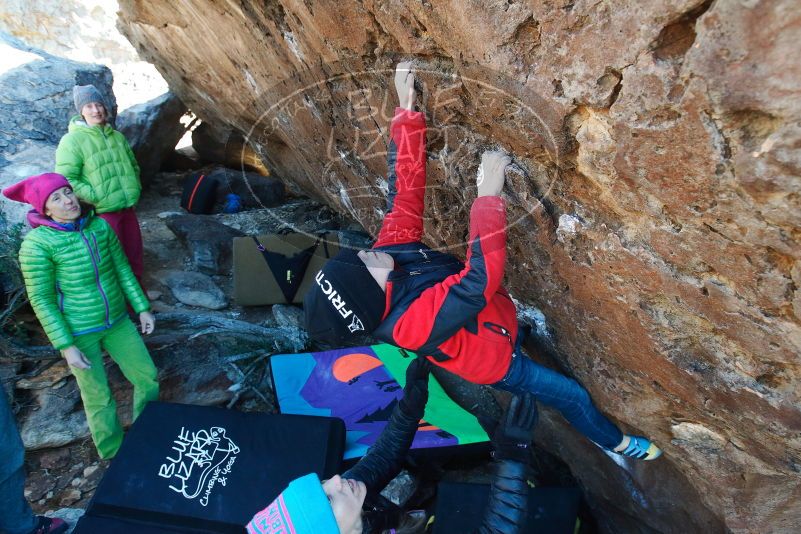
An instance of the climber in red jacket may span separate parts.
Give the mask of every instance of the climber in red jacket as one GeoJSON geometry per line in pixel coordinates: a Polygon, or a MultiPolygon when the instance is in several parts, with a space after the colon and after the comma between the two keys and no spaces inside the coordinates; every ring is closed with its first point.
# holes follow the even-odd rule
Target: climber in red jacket
{"type": "Polygon", "coordinates": [[[400,102],[391,125],[388,158],[388,210],[377,240],[371,250],[344,249],[319,272],[304,302],[307,329],[312,337],[337,347],[361,334],[370,334],[381,340],[428,357],[430,361],[471,382],[489,385],[518,394],[533,393],[540,401],[559,410],[581,432],[604,449],[635,458],[649,460],[659,457],[661,450],[644,437],[625,435],[595,407],[586,390],[578,382],[534,362],[520,351],[515,306],[502,284],[506,251],[506,212],[504,199],[499,196],[504,183],[504,170],[511,160],[504,152],[484,152],[477,179],[478,196],[471,207],[469,245],[464,263],[453,256],[430,249],[422,243],[424,203],[426,184],[425,118],[422,112],[413,111],[416,96],[410,62],[397,66],[395,82],[400,102]]]}

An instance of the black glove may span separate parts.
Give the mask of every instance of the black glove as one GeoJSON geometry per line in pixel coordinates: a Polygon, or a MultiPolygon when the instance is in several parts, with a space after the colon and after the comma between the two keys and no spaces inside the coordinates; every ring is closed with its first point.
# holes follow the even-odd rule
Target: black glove
{"type": "Polygon", "coordinates": [[[406,414],[421,417],[428,399],[428,384],[430,369],[430,363],[423,357],[418,357],[408,365],[406,372],[406,383],[403,390],[403,397],[400,402],[400,407],[406,414]]]}
{"type": "Polygon", "coordinates": [[[513,397],[505,414],[493,433],[492,441],[495,458],[512,460],[528,464],[530,460],[530,451],[533,429],[536,423],[538,415],[535,398],[532,394],[526,393],[525,395],[513,397]]]}

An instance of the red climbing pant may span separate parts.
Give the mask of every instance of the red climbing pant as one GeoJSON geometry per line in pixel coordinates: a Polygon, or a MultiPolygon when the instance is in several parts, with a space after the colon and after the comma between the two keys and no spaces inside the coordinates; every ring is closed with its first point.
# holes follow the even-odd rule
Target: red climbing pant
{"type": "Polygon", "coordinates": [[[143,261],[143,243],[139,223],[133,207],[123,209],[118,211],[99,214],[112,228],[117,236],[120,242],[134,274],[141,287],[145,290],[142,279],[144,266],[143,261]]]}

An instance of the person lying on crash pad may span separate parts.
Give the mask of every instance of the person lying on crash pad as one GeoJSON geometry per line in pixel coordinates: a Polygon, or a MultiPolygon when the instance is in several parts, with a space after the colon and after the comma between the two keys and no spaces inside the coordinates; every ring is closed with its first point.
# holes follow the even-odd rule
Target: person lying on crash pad
{"type": "Polygon", "coordinates": [[[596,407],[586,389],[578,382],[535,362],[519,350],[516,306],[502,284],[506,260],[506,206],[501,194],[510,157],[499,150],[483,153],[477,179],[477,196],[470,211],[469,238],[465,261],[422,244],[426,186],[426,123],[424,114],[413,110],[416,96],[411,62],[398,64],[394,80],[400,103],[391,122],[388,155],[388,209],[376,242],[370,250],[341,249],[317,275],[304,300],[306,327],[311,337],[335,347],[345,346],[364,333],[412,352],[472,383],[489,385],[515,394],[532,393],[538,401],[557,409],[577,430],[606,451],[640,460],[654,460],[662,451],[646,437],[625,434],[596,407]]]}
{"type": "MultiPolygon", "coordinates": [[[[385,429],[377,441],[354,467],[323,482],[313,473],[296,479],[273,501],[247,524],[248,534],[396,534],[425,532],[425,517],[408,514],[378,494],[400,472],[403,460],[411,445],[428,398],[429,363],[424,358],[417,358],[407,368],[403,398],[396,406],[385,429]]],[[[528,496],[527,475],[530,458],[531,437],[537,418],[536,403],[530,394],[513,398],[504,416],[492,433],[492,441],[495,472],[487,508],[481,523],[474,532],[480,534],[517,534],[526,517],[528,496]]]]}

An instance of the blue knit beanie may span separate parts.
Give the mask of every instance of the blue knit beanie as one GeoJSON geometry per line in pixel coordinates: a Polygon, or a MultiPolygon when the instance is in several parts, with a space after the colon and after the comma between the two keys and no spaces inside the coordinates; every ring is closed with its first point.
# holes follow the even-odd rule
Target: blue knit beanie
{"type": "Polygon", "coordinates": [[[287,533],[304,534],[340,534],[330,503],[323,490],[320,480],[314,472],[294,480],[289,485],[275,500],[263,510],[257,513],[247,525],[247,534],[283,534],[287,533]]]}

